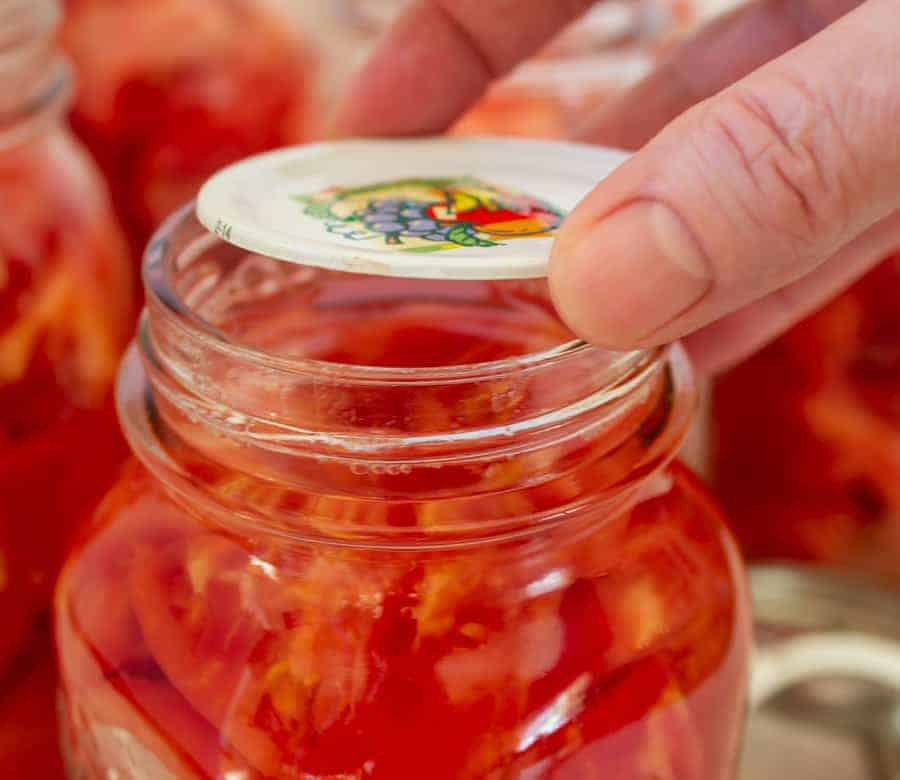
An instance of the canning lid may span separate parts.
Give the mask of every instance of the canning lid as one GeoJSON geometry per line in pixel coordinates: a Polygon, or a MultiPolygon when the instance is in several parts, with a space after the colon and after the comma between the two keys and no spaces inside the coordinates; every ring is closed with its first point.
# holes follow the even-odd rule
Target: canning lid
{"type": "Polygon", "coordinates": [[[900,610],[897,606],[898,593],[884,590],[861,576],[820,568],[793,565],[751,567],[756,640],[760,650],[753,674],[760,673],[768,657],[776,667],[791,667],[786,676],[794,682],[770,688],[763,703],[750,719],[739,780],[769,780],[774,777],[790,777],[796,780],[819,780],[830,777],[845,780],[900,780],[900,668],[896,668],[900,645],[900,610]]]}
{"type": "Polygon", "coordinates": [[[482,138],[434,138],[393,141],[356,140],[295,147],[253,157],[221,170],[204,185],[197,200],[197,215],[205,227],[227,242],[256,253],[299,264],[365,274],[436,279],[513,279],[545,276],[555,234],[569,211],[604,178],[629,156],[623,151],[572,143],[482,138]]]}

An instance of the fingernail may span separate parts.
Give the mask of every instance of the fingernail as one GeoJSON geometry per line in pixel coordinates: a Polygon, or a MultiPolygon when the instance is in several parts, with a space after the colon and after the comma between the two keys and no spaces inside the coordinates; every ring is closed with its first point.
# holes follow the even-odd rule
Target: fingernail
{"type": "Polygon", "coordinates": [[[647,345],[648,339],[696,305],[712,287],[712,269],[701,247],[679,216],[667,205],[653,201],[639,201],[615,212],[598,223],[589,223],[575,236],[567,238],[564,230],[554,249],[550,269],[550,283],[554,299],[562,317],[579,335],[602,346],[624,349],[647,345]]]}

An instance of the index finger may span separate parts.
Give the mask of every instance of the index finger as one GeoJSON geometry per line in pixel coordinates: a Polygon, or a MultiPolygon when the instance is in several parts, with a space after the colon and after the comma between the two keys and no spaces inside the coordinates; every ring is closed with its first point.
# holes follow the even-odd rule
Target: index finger
{"type": "Polygon", "coordinates": [[[335,135],[415,135],[442,132],[482,95],[490,83],[533,54],[554,35],[593,5],[594,0],[417,0],[400,17],[347,91],[333,129],[335,135]]]}

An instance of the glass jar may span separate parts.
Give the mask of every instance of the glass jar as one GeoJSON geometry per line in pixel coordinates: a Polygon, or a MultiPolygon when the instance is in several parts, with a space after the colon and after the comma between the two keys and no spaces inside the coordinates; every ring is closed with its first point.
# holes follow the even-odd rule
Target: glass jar
{"type": "Polygon", "coordinates": [[[321,114],[309,104],[315,63],[286,0],[63,0],[66,14],[61,41],[77,68],[79,89],[72,121],[77,132],[98,159],[112,189],[119,213],[130,235],[137,256],[163,218],[192,198],[206,178],[225,164],[263,150],[308,139],[321,114]]]}
{"type": "Polygon", "coordinates": [[[49,605],[54,578],[72,531],[109,486],[126,450],[117,427],[111,398],[116,366],[132,329],[130,261],[99,173],[64,123],[70,87],[69,70],[52,43],[57,11],[50,0],[0,0],[0,203],[4,204],[0,227],[0,608],[5,618],[0,638],[0,667],[23,646],[37,612],[49,605]]]}
{"type": "Polygon", "coordinates": [[[459,120],[451,132],[457,135],[495,135],[555,139],[570,138],[602,104],[650,72],[654,64],[656,43],[671,20],[668,5],[623,0],[599,5],[555,39],[541,52],[491,88],[483,98],[459,120]]]}
{"type": "Polygon", "coordinates": [[[282,0],[292,6],[297,19],[307,33],[320,64],[316,71],[316,85],[317,99],[327,113],[336,108],[336,100],[346,87],[349,80],[363,65],[382,36],[411,0],[282,0]]]}
{"type": "Polygon", "coordinates": [[[560,139],[578,136],[590,122],[591,116],[619,94],[644,78],[675,46],[704,25],[743,4],[746,0],[607,0],[594,6],[535,56],[495,85],[452,129],[456,135],[492,135],[560,139]]]}
{"type": "Polygon", "coordinates": [[[292,265],[222,243],[185,211],[167,224],[148,252],[145,268],[147,307],[138,340],[123,366],[118,393],[122,424],[136,455],[68,564],[57,591],[57,632],[71,778],[371,778],[595,777],[724,780],[732,777],[745,707],[750,625],[741,565],[718,511],[699,482],[673,459],[694,401],[689,367],[678,348],[615,355],[574,341],[554,315],[544,281],[460,282],[370,277],[292,265]]]}
{"type": "Polygon", "coordinates": [[[900,257],[888,259],[833,302],[719,380],[716,389],[716,478],[719,490],[747,552],[754,558],[800,559],[854,566],[900,586],[900,417],[900,322],[895,299],[900,283],[900,257]]]}

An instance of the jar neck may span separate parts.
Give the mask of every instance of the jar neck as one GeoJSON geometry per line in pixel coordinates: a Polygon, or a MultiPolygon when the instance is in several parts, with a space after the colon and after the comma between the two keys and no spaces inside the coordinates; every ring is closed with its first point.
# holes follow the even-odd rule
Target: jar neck
{"type": "MultiPolygon", "coordinates": [[[[228,256],[232,267],[237,251],[202,231],[187,211],[171,221],[148,251],[145,267],[147,305],[136,344],[125,363],[119,389],[120,415],[135,452],[170,489],[192,504],[277,531],[369,542],[375,537],[395,543],[448,543],[529,531],[540,525],[560,521],[586,503],[614,515],[675,455],[693,409],[693,385],[686,359],[677,347],[653,352],[609,353],[575,341],[543,352],[493,362],[433,368],[374,368],[276,356],[238,343],[202,317],[192,305],[223,275],[209,255],[228,256]]],[[[294,266],[278,272],[289,275],[315,272],[294,266]]],[[[242,277],[249,284],[254,277],[249,270],[242,277]]],[[[259,285],[270,290],[272,278],[259,285]]]]}
{"type": "Polygon", "coordinates": [[[57,0],[0,0],[0,151],[26,142],[58,121],[67,107],[71,92],[71,69],[58,48],[55,35],[60,15],[59,6],[57,0]]]}

